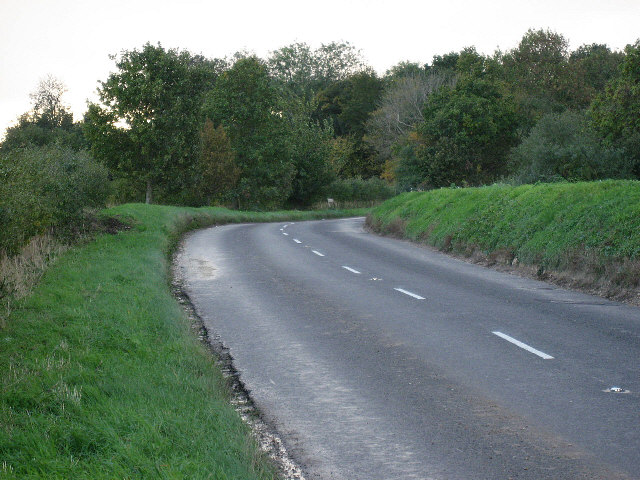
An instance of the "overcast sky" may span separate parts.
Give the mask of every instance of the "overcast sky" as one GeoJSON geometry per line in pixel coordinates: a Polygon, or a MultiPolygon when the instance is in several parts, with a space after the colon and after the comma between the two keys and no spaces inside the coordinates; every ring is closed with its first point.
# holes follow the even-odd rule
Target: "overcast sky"
{"type": "Polygon", "coordinates": [[[0,0],[0,137],[19,115],[30,109],[29,93],[34,91],[40,79],[50,74],[61,80],[68,89],[64,99],[78,121],[86,109],[86,99],[95,100],[98,81],[106,79],[114,64],[108,55],[140,47],[148,41],[154,44],[159,42],[166,48],[179,48],[210,57],[225,57],[245,48],[264,58],[273,50],[297,41],[305,42],[314,47],[333,41],[348,41],[362,51],[365,60],[381,74],[401,60],[429,63],[433,56],[474,46],[482,53],[490,54],[499,48],[504,51],[515,48],[528,28],[547,28],[566,36],[572,49],[586,43],[604,43],[617,50],[640,38],[640,0],[502,0],[487,2],[468,0],[316,0],[312,2],[297,0],[224,0],[107,0],[0,0]]]}

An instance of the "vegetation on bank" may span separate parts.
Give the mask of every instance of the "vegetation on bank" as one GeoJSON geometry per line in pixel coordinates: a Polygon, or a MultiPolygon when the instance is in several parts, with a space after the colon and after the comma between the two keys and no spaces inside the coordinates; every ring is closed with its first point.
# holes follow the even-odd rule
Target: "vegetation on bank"
{"type": "Polygon", "coordinates": [[[424,192],[413,192],[400,195],[373,209],[367,222],[375,231],[395,235],[434,246],[442,250],[470,256],[480,254],[487,261],[515,265],[531,265],[541,277],[551,271],[570,273],[577,285],[601,289],[603,293],[611,296],[620,295],[622,290],[638,288],[640,281],[640,181],[608,181],[596,182],[560,183],[513,186],[500,184],[477,188],[448,188],[424,192]]]}
{"type": "Polygon", "coordinates": [[[272,466],[263,457],[243,422],[229,404],[229,390],[209,351],[198,341],[184,312],[169,291],[168,256],[185,230],[217,223],[322,218],[365,213],[358,211],[248,213],[216,208],[196,209],[129,204],[112,208],[103,213],[131,224],[131,229],[97,235],[92,241],[62,253],[45,274],[33,293],[18,302],[0,330],[0,441],[0,478],[105,478],[155,478],[269,479],[278,477],[272,466]]]}

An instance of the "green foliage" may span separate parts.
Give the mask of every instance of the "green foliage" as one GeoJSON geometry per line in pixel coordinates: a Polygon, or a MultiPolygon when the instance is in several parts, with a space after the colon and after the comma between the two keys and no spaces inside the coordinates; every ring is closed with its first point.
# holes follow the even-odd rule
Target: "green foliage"
{"type": "Polygon", "coordinates": [[[108,178],[106,169],[91,159],[86,152],[79,152],[56,146],[22,149],[0,154],[0,251],[14,253],[32,237],[53,230],[61,235],[80,227],[85,220],[84,212],[85,208],[96,208],[104,206],[108,191],[108,178]]]}
{"type": "Polygon", "coordinates": [[[117,72],[111,74],[99,89],[102,105],[91,105],[86,116],[86,134],[90,141],[92,152],[96,158],[103,161],[113,170],[147,185],[147,202],[152,201],[152,188],[155,183],[170,189],[181,189],[190,180],[189,175],[197,156],[202,118],[200,112],[204,93],[210,86],[216,74],[216,67],[201,57],[192,55],[186,51],[168,50],[147,43],[142,49],[123,52],[116,62],[117,72]]]}
{"type": "Polygon", "coordinates": [[[274,79],[296,97],[308,105],[318,92],[333,82],[343,80],[364,69],[364,64],[358,51],[347,42],[332,42],[328,44],[322,44],[318,49],[313,50],[305,43],[294,43],[272,52],[267,62],[270,73],[274,79]]]}
{"type": "Polygon", "coordinates": [[[573,113],[568,111],[561,114],[548,114],[542,117],[524,141],[512,151],[511,158],[514,165],[515,178],[518,183],[534,183],[539,181],[568,180],[575,181],[611,178],[633,178],[632,165],[625,164],[625,159],[621,151],[602,147],[593,132],[588,129],[584,115],[573,113]]]}
{"type": "Polygon", "coordinates": [[[365,126],[366,130],[365,141],[374,147],[376,154],[376,160],[379,165],[394,160],[394,148],[403,143],[419,122],[424,121],[423,109],[428,97],[442,87],[451,87],[456,84],[454,75],[433,72],[427,73],[423,72],[418,74],[409,73],[405,76],[398,76],[388,83],[375,111],[370,116],[365,126]]]}
{"type": "Polygon", "coordinates": [[[619,75],[607,84],[604,92],[600,93],[594,100],[589,111],[592,120],[591,124],[603,139],[607,145],[622,149],[629,163],[633,165],[633,173],[640,179],[640,40],[633,45],[626,45],[624,59],[621,65],[619,75]]]}
{"type": "Polygon", "coordinates": [[[622,63],[619,76],[607,84],[605,91],[598,95],[591,106],[590,113],[593,119],[593,125],[606,141],[613,142],[640,134],[640,40],[633,45],[628,45],[625,49],[625,57],[622,63]]]}
{"type": "Polygon", "coordinates": [[[206,115],[217,125],[223,125],[231,143],[241,175],[234,195],[242,209],[251,207],[272,209],[281,206],[291,193],[292,186],[291,182],[294,171],[291,161],[287,154],[286,134],[281,101],[275,88],[272,84],[264,63],[256,57],[241,58],[228,70],[219,77],[213,89],[208,95],[205,106],[206,115]]]}
{"type": "Polygon", "coordinates": [[[31,110],[19,117],[18,124],[7,129],[4,141],[0,146],[0,150],[5,152],[28,147],[39,147],[55,144],[75,150],[81,150],[87,147],[82,131],[82,123],[73,123],[73,116],[62,102],[62,97],[66,90],[62,82],[50,76],[45,79],[41,80],[36,91],[30,94],[33,106],[31,110]]]}
{"type": "Polygon", "coordinates": [[[495,83],[479,78],[467,77],[458,81],[454,88],[443,88],[429,97],[423,111],[424,121],[417,126],[417,133],[403,149],[398,174],[399,182],[411,187],[430,188],[458,184],[478,185],[496,179],[506,171],[506,153],[516,144],[518,119],[515,113],[515,106],[509,98],[502,95],[495,83]],[[412,183],[411,179],[420,179],[419,183],[412,183]]]}
{"type": "Polygon", "coordinates": [[[596,94],[603,92],[607,83],[618,75],[620,65],[624,58],[624,53],[611,51],[608,46],[600,44],[592,44],[581,46],[570,55],[569,62],[569,67],[573,83],[571,89],[575,107],[584,108],[588,107],[596,94]]]}
{"type": "Polygon", "coordinates": [[[568,46],[568,40],[563,36],[549,30],[528,30],[517,47],[504,56],[503,61],[506,79],[512,90],[519,93],[520,98],[534,108],[533,115],[540,111],[547,113],[558,109],[560,105],[566,104],[571,81],[568,68],[569,51],[568,46]]]}
{"type": "Polygon", "coordinates": [[[321,121],[331,121],[336,136],[350,139],[354,145],[353,153],[343,164],[339,173],[345,177],[361,176],[365,177],[378,176],[381,172],[381,165],[376,163],[375,153],[371,147],[364,142],[366,124],[372,113],[377,107],[381,97],[384,85],[374,72],[364,71],[355,74],[344,80],[333,83],[319,93],[316,98],[317,106],[313,117],[321,121]]]}
{"type": "Polygon", "coordinates": [[[197,167],[198,176],[194,191],[206,204],[210,205],[216,201],[223,201],[227,200],[236,186],[240,175],[240,170],[236,163],[235,156],[231,148],[231,144],[221,124],[215,129],[212,120],[207,119],[201,135],[202,142],[197,167]]]}
{"type": "Polygon", "coordinates": [[[330,161],[332,146],[333,130],[328,126],[321,126],[311,120],[304,112],[288,116],[286,123],[287,145],[287,150],[292,162],[295,171],[292,181],[292,191],[289,198],[290,203],[297,206],[308,206],[318,199],[323,193],[323,188],[335,178],[330,161]]]}

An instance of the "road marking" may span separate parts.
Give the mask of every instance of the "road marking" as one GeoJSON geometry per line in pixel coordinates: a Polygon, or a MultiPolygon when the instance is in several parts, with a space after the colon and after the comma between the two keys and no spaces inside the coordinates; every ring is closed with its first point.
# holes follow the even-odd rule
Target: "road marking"
{"type": "Polygon", "coordinates": [[[417,299],[420,300],[426,300],[424,299],[426,298],[408,291],[401,288],[394,288],[394,290],[395,290],[402,293],[417,299]]]}
{"type": "Polygon", "coordinates": [[[554,359],[554,357],[549,355],[526,344],[514,338],[499,331],[493,331],[492,333],[502,338],[507,341],[516,345],[519,347],[524,349],[544,359],[554,359]]]}
{"type": "Polygon", "coordinates": [[[350,267],[346,266],[343,266],[341,267],[355,274],[359,274],[362,273],[350,267]]]}
{"type": "Polygon", "coordinates": [[[284,232],[283,231],[283,235],[288,236],[288,233],[284,232]]]}
{"type": "Polygon", "coordinates": [[[313,253],[319,256],[324,257],[325,255],[315,250],[312,250],[313,253]]]}
{"type": "Polygon", "coordinates": [[[294,238],[295,239],[293,239],[295,243],[299,244],[303,243],[299,240],[294,238]]]}

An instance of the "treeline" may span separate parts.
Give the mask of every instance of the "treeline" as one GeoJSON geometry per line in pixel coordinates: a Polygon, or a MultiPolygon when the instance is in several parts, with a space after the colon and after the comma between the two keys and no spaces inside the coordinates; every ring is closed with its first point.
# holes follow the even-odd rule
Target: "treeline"
{"type": "Polygon", "coordinates": [[[299,42],[272,52],[266,60],[243,52],[226,59],[210,59],[184,51],[148,44],[115,56],[116,69],[99,87],[100,103],[90,104],[83,120],[75,123],[60,101],[61,85],[46,84],[34,98],[34,109],[20,118],[18,125],[7,130],[0,155],[31,148],[53,148],[89,152],[89,156],[108,168],[114,202],[141,200],[192,205],[224,204],[241,208],[273,209],[285,206],[304,207],[326,197],[383,198],[396,191],[485,184],[501,180],[515,183],[610,178],[639,178],[640,169],[640,42],[627,46],[623,53],[598,44],[584,45],[571,52],[564,36],[547,30],[529,30],[515,49],[486,56],[471,48],[435,56],[429,64],[401,62],[380,76],[368,67],[357,50],[348,43],[333,43],[314,49],[299,42]]]}

